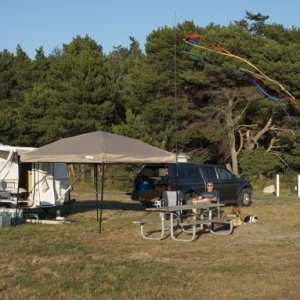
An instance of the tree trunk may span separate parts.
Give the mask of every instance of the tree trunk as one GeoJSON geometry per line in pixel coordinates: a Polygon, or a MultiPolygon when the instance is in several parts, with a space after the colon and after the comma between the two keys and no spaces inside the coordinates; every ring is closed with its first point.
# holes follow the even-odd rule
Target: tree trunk
{"type": "Polygon", "coordinates": [[[233,174],[234,174],[237,176],[239,176],[238,157],[237,156],[236,145],[236,141],[235,137],[234,130],[231,130],[229,134],[230,151],[231,155],[231,165],[233,174]]]}
{"type": "Polygon", "coordinates": [[[72,181],[75,177],[76,176],[75,173],[74,166],[73,164],[69,164],[68,167],[68,176],[71,180],[72,181]]]}
{"type": "Polygon", "coordinates": [[[235,127],[235,121],[233,113],[234,107],[234,102],[235,98],[234,95],[227,95],[228,102],[227,111],[225,116],[226,122],[226,126],[228,133],[228,139],[230,151],[231,159],[231,168],[233,173],[237,176],[239,175],[239,174],[238,154],[236,148],[235,127]]]}

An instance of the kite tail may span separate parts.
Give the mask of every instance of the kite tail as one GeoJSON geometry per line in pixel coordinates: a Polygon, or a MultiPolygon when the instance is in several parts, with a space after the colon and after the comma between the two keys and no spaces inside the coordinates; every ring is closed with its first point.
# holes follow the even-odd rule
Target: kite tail
{"type": "MultiPolygon", "coordinates": [[[[274,79],[271,78],[249,61],[239,56],[233,54],[224,48],[208,40],[203,40],[203,42],[207,44],[210,48],[205,47],[197,44],[197,40],[201,38],[202,36],[198,34],[190,34],[184,41],[194,47],[202,49],[206,51],[214,52],[219,54],[225,56],[241,61],[249,66],[258,72],[258,73],[245,69],[241,68],[241,70],[249,73],[257,80],[261,81],[271,89],[277,92],[281,96],[287,100],[288,100],[291,105],[300,113],[300,104],[296,98],[284,87],[284,85],[274,79]]],[[[273,100],[278,101],[279,99],[275,100],[275,98],[267,93],[263,88],[259,86],[258,89],[264,94],[273,100]]]]}
{"type": "Polygon", "coordinates": [[[256,87],[260,92],[272,100],[277,102],[280,101],[282,100],[278,98],[271,95],[259,85],[256,81],[257,80],[251,79],[251,81],[256,87]]]}
{"type": "Polygon", "coordinates": [[[199,56],[194,53],[186,51],[182,51],[182,53],[183,53],[190,56],[193,60],[197,61],[198,64],[203,65],[205,64],[205,61],[199,56]]]}

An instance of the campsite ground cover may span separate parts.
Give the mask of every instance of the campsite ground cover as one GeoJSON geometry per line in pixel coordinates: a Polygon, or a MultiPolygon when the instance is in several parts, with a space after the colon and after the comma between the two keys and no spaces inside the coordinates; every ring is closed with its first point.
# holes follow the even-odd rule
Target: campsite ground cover
{"type": "MultiPolygon", "coordinates": [[[[67,217],[75,222],[68,225],[43,225],[25,224],[12,228],[1,228],[0,233],[0,299],[9,299],[166,299],[298,299],[300,292],[299,282],[300,274],[299,256],[300,252],[300,223],[299,218],[300,200],[290,197],[279,199],[272,197],[257,199],[251,207],[242,209],[242,214],[256,214],[259,218],[259,223],[237,227],[231,236],[213,236],[207,233],[202,235],[194,243],[177,243],[168,238],[162,241],[146,241],[140,237],[139,228],[131,221],[141,219],[156,220],[156,214],[145,212],[142,206],[129,200],[129,196],[115,195],[107,195],[104,204],[104,214],[103,231],[99,237],[97,227],[95,205],[90,194],[82,194],[73,207],[74,213],[67,217]]],[[[232,207],[226,207],[224,212],[229,212],[232,207]]]]}

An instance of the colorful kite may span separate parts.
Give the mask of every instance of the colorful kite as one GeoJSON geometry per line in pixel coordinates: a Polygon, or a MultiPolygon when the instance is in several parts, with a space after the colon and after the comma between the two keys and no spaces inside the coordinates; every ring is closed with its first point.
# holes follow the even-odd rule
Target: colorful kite
{"type": "MultiPolygon", "coordinates": [[[[249,70],[245,68],[240,68],[240,70],[250,75],[255,81],[255,86],[265,95],[273,100],[277,101],[281,99],[272,96],[261,87],[257,82],[261,82],[264,86],[268,87],[268,89],[276,91],[280,96],[285,99],[300,113],[300,104],[297,100],[284,86],[284,85],[273,79],[268,76],[257,67],[249,61],[243,58],[232,53],[218,45],[208,40],[203,40],[201,34],[191,33],[186,36],[185,42],[192,46],[203,50],[212,52],[238,60],[249,66],[255,70],[249,70]],[[201,40],[208,46],[204,46],[200,44],[201,40]]],[[[187,51],[188,54],[197,58],[197,60],[201,60],[201,58],[195,54],[187,51]]]]}

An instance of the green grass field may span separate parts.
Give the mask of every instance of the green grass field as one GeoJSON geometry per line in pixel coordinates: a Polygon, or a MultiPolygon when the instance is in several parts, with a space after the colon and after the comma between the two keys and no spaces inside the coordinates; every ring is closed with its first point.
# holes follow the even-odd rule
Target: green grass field
{"type": "MultiPolygon", "coordinates": [[[[142,206],[130,200],[128,196],[116,195],[106,195],[104,205],[102,233],[98,236],[98,225],[96,219],[95,202],[92,195],[79,195],[73,208],[74,212],[66,218],[75,221],[71,224],[56,225],[24,224],[9,228],[0,228],[0,299],[299,299],[300,291],[300,218],[300,199],[289,197],[280,200],[272,196],[254,200],[253,205],[248,208],[242,208],[242,215],[253,214],[258,216],[260,223],[238,226],[231,236],[216,236],[206,233],[191,243],[181,243],[172,241],[169,237],[161,241],[152,241],[144,240],[140,237],[138,225],[132,224],[133,220],[146,219],[154,222],[157,218],[157,214],[145,212],[142,206]]],[[[225,207],[225,213],[229,213],[232,207],[225,207]]]]}

